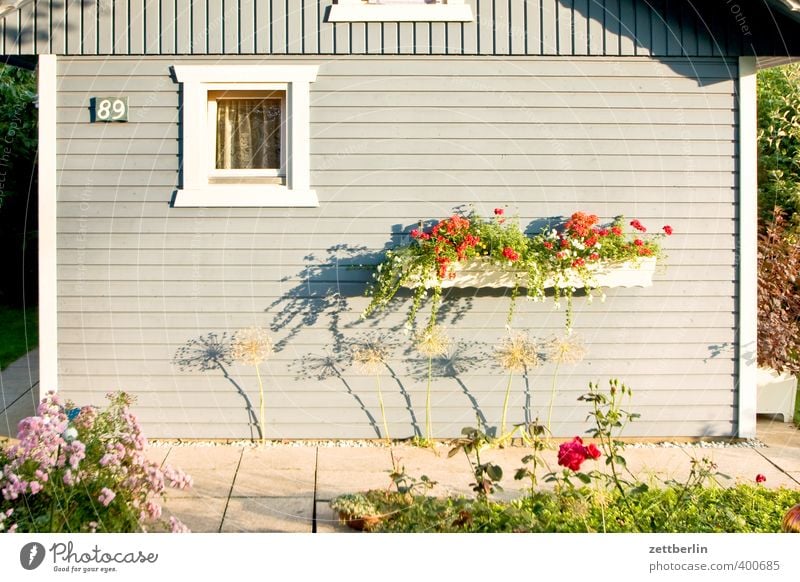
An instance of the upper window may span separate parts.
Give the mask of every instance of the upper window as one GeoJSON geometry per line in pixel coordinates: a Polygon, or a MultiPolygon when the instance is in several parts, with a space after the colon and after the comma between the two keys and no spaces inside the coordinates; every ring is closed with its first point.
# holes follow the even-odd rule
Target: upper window
{"type": "Polygon", "coordinates": [[[182,127],[183,131],[182,183],[175,196],[173,206],[317,206],[316,194],[310,189],[309,114],[309,87],[316,77],[317,66],[177,66],[173,67],[176,79],[183,85],[182,127]]]}
{"type": "Polygon", "coordinates": [[[329,22],[464,22],[473,21],[472,8],[462,0],[337,0],[337,4],[331,5],[327,20],[329,22]]]}

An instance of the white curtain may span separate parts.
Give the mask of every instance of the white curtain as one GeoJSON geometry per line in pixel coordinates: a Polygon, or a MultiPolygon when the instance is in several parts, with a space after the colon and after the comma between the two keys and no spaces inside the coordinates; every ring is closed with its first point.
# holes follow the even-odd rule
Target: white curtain
{"type": "Polygon", "coordinates": [[[248,99],[218,99],[217,104],[217,134],[216,165],[217,169],[279,169],[281,156],[280,99],[266,99],[250,98],[248,99]]]}

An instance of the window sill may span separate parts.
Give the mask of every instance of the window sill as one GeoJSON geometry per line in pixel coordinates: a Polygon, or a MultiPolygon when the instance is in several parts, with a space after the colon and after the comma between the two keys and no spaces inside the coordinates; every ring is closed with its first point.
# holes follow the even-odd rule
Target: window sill
{"type": "Polygon", "coordinates": [[[417,5],[399,4],[333,4],[328,15],[327,22],[474,22],[471,6],[464,4],[421,4],[417,5]]]}
{"type": "Polygon", "coordinates": [[[205,188],[178,189],[175,193],[172,204],[173,207],[319,207],[318,199],[314,190],[291,190],[285,187],[264,185],[211,185],[205,188]]]}

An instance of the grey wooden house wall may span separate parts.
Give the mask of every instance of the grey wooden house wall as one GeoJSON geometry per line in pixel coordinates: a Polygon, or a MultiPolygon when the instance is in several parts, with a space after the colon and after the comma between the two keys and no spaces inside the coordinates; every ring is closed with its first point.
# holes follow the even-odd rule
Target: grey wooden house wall
{"type": "MultiPolygon", "coordinates": [[[[576,331],[588,342],[588,358],[578,366],[561,366],[555,430],[565,436],[584,432],[586,408],[575,401],[591,380],[622,378],[636,390],[634,408],[644,416],[629,432],[646,436],[725,434],[735,432],[736,224],[736,61],[723,59],[574,58],[408,57],[363,56],[271,59],[274,63],[320,63],[311,98],[312,181],[321,202],[316,209],[187,209],[168,206],[179,176],[179,93],[168,72],[174,63],[217,62],[215,57],[62,57],[58,59],[58,161],[59,388],[75,401],[98,400],[105,391],[122,388],[138,394],[140,414],[152,436],[243,437],[251,435],[240,389],[258,406],[257,384],[253,369],[217,360],[204,344],[244,326],[268,326],[279,349],[265,366],[269,437],[375,437],[370,417],[380,420],[373,377],[361,375],[346,359],[347,346],[379,333],[396,348],[382,382],[393,436],[410,436],[424,420],[425,367],[402,332],[403,312],[359,323],[367,274],[344,265],[369,261],[422,218],[442,217],[464,203],[488,213],[498,205],[520,214],[521,224],[582,209],[608,218],[623,213],[658,229],[669,222],[678,233],[667,241],[668,266],[649,289],[610,289],[605,303],[576,300],[576,331]],[[129,95],[132,119],[126,124],[89,125],[87,105],[92,94],[129,95]]],[[[505,337],[507,298],[465,294],[447,300],[442,320],[460,345],[449,376],[434,378],[434,419],[437,435],[451,436],[475,421],[475,402],[489,424],[498,424],[506,376],[492,364],[492,348],[505,337]]],[[[564,316],[550,305],[521,301],[514,326],[542,339],[562,332],[564,316]]],[[[544,415],[553,367],[550,363],[528,375],[532,415],[544,415]]],[[[525,381],[515,379],[510,420],[524,420],[525,381]]],[[[226,57],[230,64],[259,61],[257,57],[226,57]]]]}
{"type": "MultiPolygon", "coordinates": [[[[1,22],[1,54],[58,53],[58,278],[59,388],[77,402],[100,402],[106,390],[125,389],[138,395],[138,411],[150,436],[239,438],[254,434],[244,395],[257,407],[258,391],[254,370],[231,362],[225,348],[231,332],[245,326],[269,327],[277,349],[264,367],[268,437],[374,437],[380,421],[374,378],[360,374],[346,358],[350,346],[379,335],[395,348],[382,382],[393,437],[411,436],[424,425],[425,368],[401,330],[405,309],[374,320],[359,321],[368,274],[347,265],[373,261],[421,219],[441,217],[468,203],[485,213],[504,205],[531,229],[539,219],[584,210],[609,218],[619,214],[639,218],[654,230],[671,223],[677,234],[666,241],[667,265],[650,289],[608,289],[605,303],[576,300],[575,328],[589,349],[582,364],[561,367],[554,428],[558,435],[583,434],[587,409],[575,401],[591,381],[620,377],[635,389],[633,408],[643,416],[627,433],[649,436],[728,435],[736,433],[737,223],[737,55],[785,53],[795,37],[774,35],[758,11],[748,11],[749,36],[725,3],[561,0],[470,0],[477,21],[463,24],[327,24],[323,17],[329,2],[138,0],[36,1],[1,22]],[[320,198],[319,209],[171,208],[181,162],[179,89],[170,76],[171,64],[218,63],[319,63],[319,78],[311,86],[311,183],[320,198]],[[124,124],[89,124],[89,98],[104,94],[130,96],[131,120],[124,124]]],[[[506,377],[492,362],[492,350],[505,336],[507,298],[484,292],[450,294],[441,315],[458,348],[434,380],[434,420],[437,436],[454,436],[480,414],[490,424],[498,424],[506,377]]],[[[547,364],[514,381],[510,422],[545,415],[554,365],[547,364]]],[[[544,305],[520,301],[513,327],[543,339],[563,332],[563,313],[544,305]]]]}

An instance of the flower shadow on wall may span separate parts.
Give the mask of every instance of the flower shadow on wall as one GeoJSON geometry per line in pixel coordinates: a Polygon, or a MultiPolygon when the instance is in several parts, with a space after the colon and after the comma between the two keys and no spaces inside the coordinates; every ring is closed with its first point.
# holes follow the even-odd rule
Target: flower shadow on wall
{"type": "MultiPolygon", "coordinates": [[[[426,380],[430,372],[433,377],[450,378],[456,382],[469,402],[481,426],[487,426],[488,422],[477,400],[461,377],[483,365],[487,360],[489,355],[484,345],[478,342],[461,340],[451,344],[446,354],[434,357],[430,360],[424,357],[417,357],[409,360],[410,373],[416,380],[426,380]]],[[[415,351],[413,345],[407,345],[405,352],[409,356],[415,351]]]]}
{"type": "Polygon", "coordinates": [[[225,332],[219,334],[212,332],[189,340],[177,350],[173,358],[173,363],[182,371],[197,371],[201,372],[220,371],[225,379],[233,386],[244,402],[251,439],[256,437],[263,439],[260,423],[250,399],[246,392],[228,372],[228,366],[233,365],[232,338],[225,332]]]}
{"type": "MultiPolygon", "coordinates": [[[[363,300],[372,271],[388,249],[399,241],[406,240],[413,225],[396,224],[392,228],[391,241],[381,250],[371,249],[361,245],[337,244],[319,253],[310,253],[304,257],[305,265],[299,272],[282,277],[281,283],[296,283],[266,307],[265,312],[272,316],[268,327],[276,335],[275,352],[284,351],[305,332],[313,331],[317,349],[300,355],[289,365],[297,381],[306,378],[338,380],[366,417],[372,430],[379,436],[380,428],[375,415],[368,408],[344,371],[353,365],[352,355],[358,346],[373,341],[376,333],[392,345],[406,342],[402,318],[391,317],[400,311],[399,305],[412,294],[402,290],[391,307],[368,321],[360,319],[360,309],[351,308],[351,299],[363,300]],[[372,333],[360,331],[367,327],[372,333]]],[[[421,436],[421,431],[411,399],[393,360],[384,363],[389,376],[402,395],[414,435],[421,436]]],[[[463,301],[451,301],[439,311],[442,318],[453,323],[458,322],[471,308],[471,297],[463,301]]]]}

